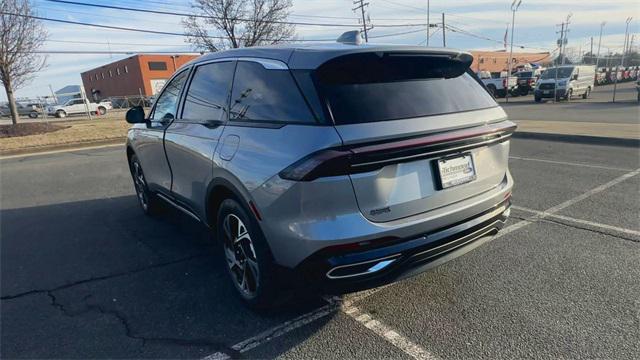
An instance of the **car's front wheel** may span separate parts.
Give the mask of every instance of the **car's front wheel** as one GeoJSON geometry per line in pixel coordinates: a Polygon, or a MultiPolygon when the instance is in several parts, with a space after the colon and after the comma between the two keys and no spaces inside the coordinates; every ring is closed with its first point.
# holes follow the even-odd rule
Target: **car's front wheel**
{"type": "Polygon", "coordinates": [[[34,111],[33,111],[29,113],[29,117],[33,119],[38,118],[38,114],[39,116],[38,112],[34,111]]]}
{"type": "Polygon", "coordinates": [[[66,112],[62,110],[58,110],[55,114],[56,117],[59,118],[65,118],[67,116],[66,112]]]}
{"type": "Polygon", "coordinates": [[[107,112],[106,108],[101,106],[99,107],[98,107],[97,111],[98,115],[100,115],[101,116],[106,114],[107,112]]]}
{"type": "Polygon", "coordinates": [[[225,199],[220,206],[216,223],[217,237],[222,245],[227,271],[237,293],[247,306],[256,309],[261,309],[272,307],[275,303],[279,282],[273,257],[255,218],[236,201],[232,199],[225,199]]]}

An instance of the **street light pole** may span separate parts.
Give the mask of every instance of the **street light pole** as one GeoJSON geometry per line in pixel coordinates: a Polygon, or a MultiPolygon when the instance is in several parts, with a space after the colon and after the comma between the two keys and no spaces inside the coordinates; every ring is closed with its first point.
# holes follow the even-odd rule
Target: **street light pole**
{"type": "Polygon", "coordinates": [[[506,80],[505,93],[505,101],[508,102],[509,98],[509,85],[512,68],[513,41],[514,37],[515,15],[517,10],[521,4],[523,0],[514,0],[511,6],[512,13],[511,32],[510,49],[510,53],[508,61],[509,62],[508,67],[508,71],[506,80]]]}
{"type": "MultiPolygon", "coordinates": [[[[618,77],[619,65],[617,65],[616,68],[615,76],[613,93],[613,97],[612,102],[616,103],[615,102],[617,87],[618,77]]],[[[628,37],[629,24],[633,18],[629,16],[626,20],[625,38],[625,42],[624,46],[626,47],[626,44],[628,37]]],[[[622,53],[621,60],[621,65],[624,66],[625,51],[624,48],[622,53]]]]}
{"type": "Polygon", "coordinates": [[[596,60],[596,67],[598,67],[599,63],[599,58],[601,46],[601,41],[603,32],[603,28],[606,24],[607,23],[603,21],[600,26],[600,30],[599,37],[597,53],[596,60]]]}
{"type": "Polygon", "coordinates": [[[427,0],[427,9],[426,20],[427,24],[426,35],[426,46],[429,47],[430,39],[430,0],[427,0]]]}

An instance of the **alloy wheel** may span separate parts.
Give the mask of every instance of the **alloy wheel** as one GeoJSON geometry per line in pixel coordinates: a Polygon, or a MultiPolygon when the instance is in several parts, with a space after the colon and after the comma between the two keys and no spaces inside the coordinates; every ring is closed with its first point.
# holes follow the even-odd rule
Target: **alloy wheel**
{"type": "Polygon", "coordinates": [[[235,285],[242,295],[248,298],[255,298],[259,284],[259,267],[253,243],[247,228],[240,218],[233,214],[229,214],[224,218],[223,227],[223,239],[225,255],[230,272],[235,285]]]}
{"type": "Polygon", "coordinates": [[[133,169],[133,175],[136,192],[138,200],[144,211],[147,211],[148,207],[148,199],[146,193],[146,184],[142,170],[141,166],[137,160],[134,160],[132,165],[133,169]]]}

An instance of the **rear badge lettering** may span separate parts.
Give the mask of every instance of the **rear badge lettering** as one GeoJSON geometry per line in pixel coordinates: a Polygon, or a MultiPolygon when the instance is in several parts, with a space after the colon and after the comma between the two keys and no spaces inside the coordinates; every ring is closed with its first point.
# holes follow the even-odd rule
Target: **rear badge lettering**
{"type": "Polygon", "coordinates": [[[388,207],[383,207],[385,208],[375,209],[370,211],[370,215],[375,216],[375,215],[379,215],[383,213],[387,213],[391,212],[390,208],[388,207]]]}

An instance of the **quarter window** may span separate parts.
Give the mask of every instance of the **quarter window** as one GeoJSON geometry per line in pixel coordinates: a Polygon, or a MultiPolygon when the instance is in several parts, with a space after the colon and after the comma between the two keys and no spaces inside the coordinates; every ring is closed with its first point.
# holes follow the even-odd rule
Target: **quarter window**
{"type": "Polygon", "coordinates": [[[166,125],[174,119],[176,114],[178,104],[178,100],[188,74],[188,71],[183,71],[171,80],[165,87],[162,93],[156,102],[154,110],[150,120],[153,122],[160,122],[160,126],[166,125]]]}
{"type": "Polygon", "coordinates": [[[265,121],[286,122],[305,122],[312,123],[316,121],[296,85],[289,70],[281,70],[265,69],[260,63],[240,61],[237,65],[230,105],[230,119],[238,121],[254,121],[261,122],[265,121]]]}
{"type": "Polygon", "coordinates": [[[225,116],[230,87],[233,76],[235,62],[221,62],[204,65],[197,67],[186,96],[182,118],[188,120],[227,120],[225,116]]]}

